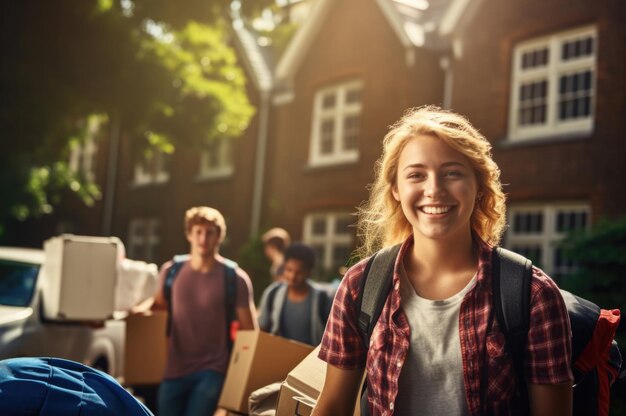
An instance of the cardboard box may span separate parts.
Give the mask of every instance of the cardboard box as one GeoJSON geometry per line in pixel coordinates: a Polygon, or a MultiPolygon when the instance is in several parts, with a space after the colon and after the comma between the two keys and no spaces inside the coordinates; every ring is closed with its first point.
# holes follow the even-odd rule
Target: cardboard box
{"type": "Polygon", "coordinates": [[[311,414],[312,410],[316,403],[316,400],[297,390],[292,387],[288,383],[284,382],[281,387],[280,393],[276,410],[276,416],[284,416],[303,415],[307,416],[311,414]]]}
{"type": "MultiPolygon", "coordinates": [[[[324,384],[327,364],[318,357],[319,347],[317,347],[300,363],[288,374],[281,387],[276,410],[276,416],[289,416],[300,415],[307,416],[311,414],[312,410],[316,403],[324,384]]],[[[358,389],[359,394],[355,399],[355,407],[354,416],[360,415],[360,396],[361,388],[358,389]]]]}
{"type": "Polygon", "coordinates": [[[124,360],[124,385],[159,384],[163,377],[167,355],[167,342],[165,333],[167,320],[167,311],[153,311],[147,314],[129,315],[126,319],[126,334],[124,360]]]}
{"type": "Polygon", "coordinates": [[[108,319],[113,316],[115,296],[117,284],[117,264],[123,249],[122,243],[117,238],[77,236],[65,234],[45,241],[44,248],[46,259],[44,267],[45,279],[42,291],[43,301],[43,310],[45,318],[52,320],[82,320],[95,321],[108,319]]]}
{"type": "Polygon", "coordinates": [[[261,331],[238,331],[218,406],[222,408],[241,413],[248,413],[248,398],[252,392],[266,385],[284,380],[288,373],[312,351],[313,347],[305,344],[269,334],[261,331]]]}

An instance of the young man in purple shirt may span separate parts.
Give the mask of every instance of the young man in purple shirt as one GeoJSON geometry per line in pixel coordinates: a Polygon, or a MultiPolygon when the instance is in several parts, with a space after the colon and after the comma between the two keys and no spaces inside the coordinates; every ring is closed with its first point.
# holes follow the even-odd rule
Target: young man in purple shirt
{"type": "MultiPolygon", "coordinates": [[[[171,286],[170,306],[163,290],[168,272],[174,263],[170,261],[162,266],[160,279],[161,283],[153,308],[170,310],[171,325],[168,340],[168,355],[164,379],[159,389],[158,412],[160,416],[199,415],[212,415],[216,409],[229,359],[226,299],[226,277],[229,261],[219,255],[219,247],[226,234],[226,225],[221,212],[209,207],[193,207],[185,213],[185,234],[190,246],[190,256],[181,266],[171,286]]],[[[241,268],[235,267],[236,288],[235,317],[241,329],[256,329],[255,310],[251,280],[241,268]]]]}

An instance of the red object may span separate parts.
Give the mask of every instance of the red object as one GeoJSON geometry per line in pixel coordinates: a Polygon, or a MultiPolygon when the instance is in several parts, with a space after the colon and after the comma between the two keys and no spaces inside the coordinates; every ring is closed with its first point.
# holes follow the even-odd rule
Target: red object
{"type": "Polygon", "coordinates": [[[240,328],[240,322],[235,320],[231,322],[230,331],[230,337],[233,342],[236,340],[237,333],[240,328]]]}
{"type": "Polygon", "coordinates": [[[606,310],[602,309],[595,328],[594,333],[585,349],[574,365],[578,369],[585,374],[593,368],[597,368],[598,374],[598,402],[597,416],[608,416],[609,412],[610,394],[610,386],[609,379],[612,383],[617,378],[617,369],[609,365],[609,355],[612,341],[620,321],[620,311],[616,309],[612,310],[606,310]]]}

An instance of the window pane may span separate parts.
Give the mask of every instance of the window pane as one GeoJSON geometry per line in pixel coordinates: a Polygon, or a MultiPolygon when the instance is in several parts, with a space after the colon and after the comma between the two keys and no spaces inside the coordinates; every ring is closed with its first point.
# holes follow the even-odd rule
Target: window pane
{"type": "Polygon", "coordinates": [[[334,92],[330,93],[328,93],[323,96],[322,103],[322,108],[326,109],[330,109],[335,107],[336,101],[336,96],[334,92]]]}
{"type": "Polygon", "coordinates": [[[317,217],[313,219],[312,224],[312,234],[315,235],[325,235],[326,233],[326,218],[322,217],[317,217]]]}
{"type": "Polygon", "coordinates": [[[556,248],[554,254],[553,271],[552,276],[555,280],[559,280],[563,278],[570,276],[576,272],[578,266],[576,261],[568,258],[565,256],[563,250],[560,248],[556,248]]]}
{"type": "Polygon", "coordinates": [[[537,67],[546,66],[548,62],[549,57],[549,53],[548,48],[542,48],[535,50],[530,51],[522,53],[522,60],[521,64],[523,69],[528,69],[537,67]]]}
{"type": "Polygon", "coordinates": [[[515,213],[513,220],[513,229],[516,234],[539,234],[543,232],[543,212],[526,212],[524,213],[515,213]]]}
{"type": "Polygon", "coordinates": [[[519,112],[519,125],[545,124],[546,116],[548,85],[547,79],[520,85],[519,112]]]}
{"type": "Polygon", "coordinates": [[[575,230],[584,229],[587,224],[587,212],[577,212],[571,211],[569,212],[560,212],[557,214],[556,231],[561,233],[575,230]]]}
{"type": "Polygon", "coordinates": [[[361,93],[360,89],[355,89],[347,91],[345,101],[346,99],[346,103],[350,104],[353,103],[357,103],[361,101],[361,93]]]}
{"type": "Polygon", "coordinates": [[[321,129],[320,154],[329,154],[333,152],[334,127],[335,124],[333,119],[327,119],[322,122],[321,129]]]}
{"type": "Polygon", "coordinates": [[[333,248],[333,257],[332,262],[333,268],[337,268],[341,266],[346,264],[349,259],[351,252],[350,247],[343,245],[335,245],[333,248]]]}
{"type": "Polygon", "coordinates": [[[316,256],[316,268],[320,268],[321,269],[325,263],[325,250],[323,245],[318,244],[314,244],[310,246],[314,249],[316,256]]]}
{"type": "Polygon", "coordinates": [[[341,216],[336,218],[335,225],[335,234],[341,235],[350,234],[349,228],[353,221],[352,217],[348,216],[341,216]]]}
{"type": "Polygon", "coordinates": [[[343,138],[343,150],[349,150],[357,148],[357,145],[360,127],[360,116],[349,116],[344,119],[343,129],[344,127],[343,138]]]}
{"type": "Polygon", "coordinates": [[[588,70],[586,71],[563,75],[559,78],[559,119],[564,120],[588,117],[591,115],[591,111],[590,106],[592,90],[592,71],[588,70]]]}
{"type": "Polygon", "coordinates": [[[591,36],[583,38],[567,41],[562,44],[561,51],[561,59],[565,61],[582,57],[593,55],[594,51],[594,40],[591,36]]]}

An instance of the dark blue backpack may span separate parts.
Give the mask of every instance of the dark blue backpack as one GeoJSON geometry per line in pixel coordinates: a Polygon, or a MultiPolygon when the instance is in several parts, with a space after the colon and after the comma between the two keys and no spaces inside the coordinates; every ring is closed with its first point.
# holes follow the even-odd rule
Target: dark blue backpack
{"type": "MultiPolygon", "coordinates": [[[[236,272],[237,263],[229,259],[225,259],[224,285],[225,291],[226,324],[227,342],[228,350],[231,351],[234,339],[234,333],[237,329],[236,312],[237,277],[236,272]]],[[[183,265],[189,260],[190,256],[186,255],[177,255],[173,257],[172,264],[168,270],[164,283],[163,292],[168,308],[168,314],[166,330],[166,335],[169,336],[171,332],[172,318],[172,290],[175,279],[183,265]]]]}
{"type": "MultiPolygon", "coordinates": [[[[620,373],[622,359],[614,337],[620,318],[620,310],[604,310],[587,300],[561,290],[569,314],[572,333],[572,370],[574,374],[574,416],[607,416],[609,407],[610,388],[616,378],[625,376],[624,372],[620,373]]],[[[503,248],[498,248],[494,251],[493,264],[493,291],[496,316],[505,336],[507,353],[511,356],[523,395],[527,394],[523,377],[523,357],[529,325],[530,307],[530,283],[532,275],[532,265],[530,260],[503,248]]],[[[379,251],[369,259],[361,279],[359,294],[355,305],[361,334],[364,344],[368,346],[375,325],[379,317],[391,287],[394,264],[400,249],[400,244],[379,251]]],[[[364,388],[361,401],[361,414],[369,414],[366,388],[364,388]]]]}

